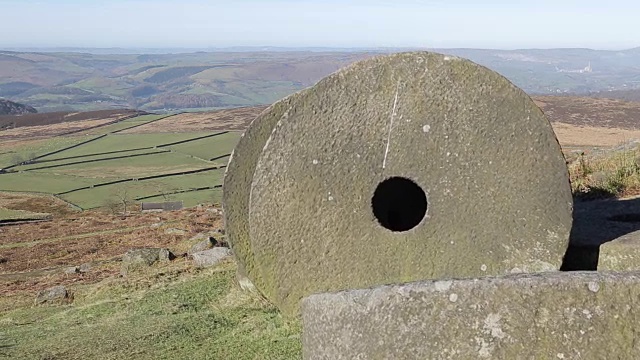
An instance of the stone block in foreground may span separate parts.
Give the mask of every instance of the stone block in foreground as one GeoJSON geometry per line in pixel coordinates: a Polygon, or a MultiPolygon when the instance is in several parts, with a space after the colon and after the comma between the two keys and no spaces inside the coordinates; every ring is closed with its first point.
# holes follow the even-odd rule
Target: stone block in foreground
{"type": "Polygon", "coordinates": [[[311,295],[302,301],[303,331],[303,359],[340,359],[636,359],[640,354],[640,310],[640,272],[625,273],[574,272],[561,273],[523,274],[481,279],[428,281],[333,293],[311,295]]]}

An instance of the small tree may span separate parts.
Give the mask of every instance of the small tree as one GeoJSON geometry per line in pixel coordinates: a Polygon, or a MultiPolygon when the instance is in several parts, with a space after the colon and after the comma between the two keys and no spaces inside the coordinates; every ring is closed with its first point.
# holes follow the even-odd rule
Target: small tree
{"type": "Polygon", "coordinates": [[[112,195],[107,200],[107,207],[115,214],[120,210],[123,217],[126,217],[129,208],[134,202],[134,200],[130,194],[128,187],[121,186],[111,192],[112,195]]]}
{"type": "Polygon", "coordinates": [[[120,207],[120,203],[114,197],[110,197],[104,200],[104,208],[108,210],[113,216],[118,215],[118,214],[120,207]]]}

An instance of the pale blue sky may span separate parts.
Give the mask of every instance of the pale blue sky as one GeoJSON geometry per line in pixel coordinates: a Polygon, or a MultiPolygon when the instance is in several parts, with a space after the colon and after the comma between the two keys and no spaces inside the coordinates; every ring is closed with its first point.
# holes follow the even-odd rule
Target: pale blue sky
{"type": "Polygon", "coordinates": [[[491,0],[487,1],[389,0],[320,1],[266,0],[174,0],[0,0],[0,47],[57,46],[101,47],[216,47],[239,46],[318,46],[341,47],[403,46],[432,48],[437,47],[516,48],[585,47],[600,49],[620,49],[640,46],[640,1],[604,0],[533,0],[525,1],[491,0]]]}

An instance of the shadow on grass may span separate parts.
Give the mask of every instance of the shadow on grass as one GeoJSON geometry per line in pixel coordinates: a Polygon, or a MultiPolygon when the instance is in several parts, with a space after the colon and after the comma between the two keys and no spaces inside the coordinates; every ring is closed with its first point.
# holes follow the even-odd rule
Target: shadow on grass
{"type": "Polygon", "coordinates": [[[598,262],[600,246],[605,243],[640,230],[640,198],[623,200],[615,199],[610,199],[585,200],[577,197],[574,201],[573,224],[569,243],[560,271],[596,271],[598,262]]]}

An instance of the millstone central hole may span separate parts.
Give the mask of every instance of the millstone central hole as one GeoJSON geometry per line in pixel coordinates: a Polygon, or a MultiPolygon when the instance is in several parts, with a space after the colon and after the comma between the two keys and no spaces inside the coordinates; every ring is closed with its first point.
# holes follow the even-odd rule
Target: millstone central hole
{"type": "Polygon", "coordinates": [[[372,198],[372,207],[374,215],[382,226],[394,232],[400,232],[410,230],[419,224],[425,216],[428,204],[425,192],[412,180],[402,177],[391,177],[381,182],[377,187],[372,198]]]}

